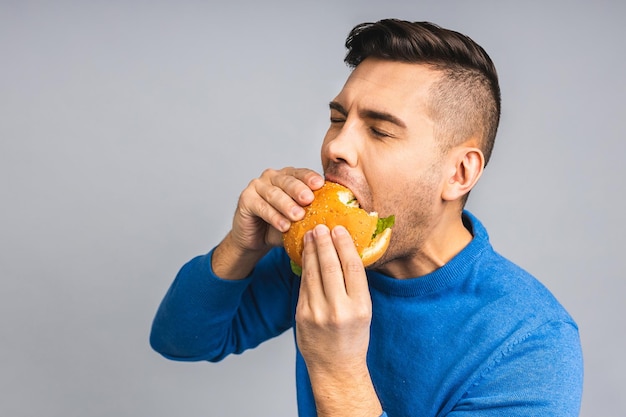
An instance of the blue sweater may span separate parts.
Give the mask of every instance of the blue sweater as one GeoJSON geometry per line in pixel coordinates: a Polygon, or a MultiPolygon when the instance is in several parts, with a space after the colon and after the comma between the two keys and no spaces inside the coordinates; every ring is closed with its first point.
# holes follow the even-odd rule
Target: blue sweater
{"type": "MultiPolygon", "coordinates": [[[[367,271],[373,306],[368,363],[373,382],[386,414],[390,417],[409,416],[577,416],[580,405],[583,373],[581,348],[576,324],[549,291],[529,274],[495,252],[489,242],[487,232],[476,218],[466,211],[463,218],[474,237],[470,244],[446,265],[421,278],[398,280],[373,271],[367,271]]],[[[211,253],[193,259],[181,269],[161,304],[154,320],[151,337],[152,347],[169,359],[192,361],[200,360],[219,361],[229,354],[243,352],[293,327],[300,279],[291,273],[288,258],[281,247],[268,252],[248,278],[240,281],[220,280],[211,270],[211,253]]],[[[296,376],[299,416],[316,416],[315,405],[304,361],[296,348],[296,376]]]]}

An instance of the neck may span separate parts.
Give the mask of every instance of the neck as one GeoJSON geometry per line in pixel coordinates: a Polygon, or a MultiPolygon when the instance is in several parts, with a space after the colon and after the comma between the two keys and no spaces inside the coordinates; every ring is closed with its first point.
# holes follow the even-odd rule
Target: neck
{"type": "Polygon", "coordinates": [[[456,215],[453,221],[443,221],[435,225],[428,233],[423,243],[417,251],[417,252],[408,257],[392,261],[382,266],[381,271],[387,275],[400,279],[420,277],[428,274],[443,266],[466,247],[471,241],[473,236],[466,228],[463,223],[461,216],[456,215]]]}

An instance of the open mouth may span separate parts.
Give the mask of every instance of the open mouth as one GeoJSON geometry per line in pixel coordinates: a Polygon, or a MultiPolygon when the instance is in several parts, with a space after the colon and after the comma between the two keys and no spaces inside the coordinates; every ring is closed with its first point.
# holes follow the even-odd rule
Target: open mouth
{"type": "Polygon", "coordinates": [[[344,204],[350,207],[362,208],[356,196],[352,191],[350,187],[342,181],[332,177],[327,177],[326,180],[332,182],[339,184],[351,191],[339,192],[339,200],[344,204]]]}
{"type": "Polygon", "coordinates": [[[338,197],[341,203],[342,202],[345,206],[360,208],[360,205],[356,197],[352,192],[348,191],[341,191],[343,192],[338,192],[338,197]]]}

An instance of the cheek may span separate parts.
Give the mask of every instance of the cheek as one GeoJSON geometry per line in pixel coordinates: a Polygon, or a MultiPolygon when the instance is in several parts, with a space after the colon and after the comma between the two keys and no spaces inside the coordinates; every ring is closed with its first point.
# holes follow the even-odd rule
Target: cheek
{"type": "Polygon", "coordinates": [[[421,246],[436,215],[437,207],[435,203],[437,192],[437,188],[432,181],[413,182],[395,187],[393,193],[389,193],[387,199],[382,205],[381,212],[385,210],[382,215],[394,214],[396,218],[394,229],[395,236],[392,240],[390,249],[395,256],[407,256],[412,254],[416,247],[421,246]]]}
{"type": "Polygon", "coordinates": [[[328,137],[328,132],[327,132],[323,139],[322,144],[320,149],[320,153],[322,165],[322,167],[326,167],[329,161],[327,149],[328,137]]]}
{"type": "Polygon", "coordinates": [[[382,192],[376,194],[377,200],[375,204],[382,215],[395,214],[399,224],[420,222],[423,218],[428,217],[430,212],[436,209],[436,205],[440,198],[440,177],[435,169],[429,169],[421,172],[402,170],[387,171],[384,182],[377,185],[382,192]]]}

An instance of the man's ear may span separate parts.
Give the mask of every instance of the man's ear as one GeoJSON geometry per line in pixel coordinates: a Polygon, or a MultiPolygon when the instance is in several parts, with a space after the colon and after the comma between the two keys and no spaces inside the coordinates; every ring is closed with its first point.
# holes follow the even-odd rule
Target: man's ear
{"type": "Polygon", "coordinates": [[[479,148],[466,146],[461,146],[451,151],[449,160],[450,164],[447,178],[442,193],[442,199],[448,201],[458,200],[468,193],[475,186],[483,172],[484,166],[484,156],[482,152],[479,148]]]}

